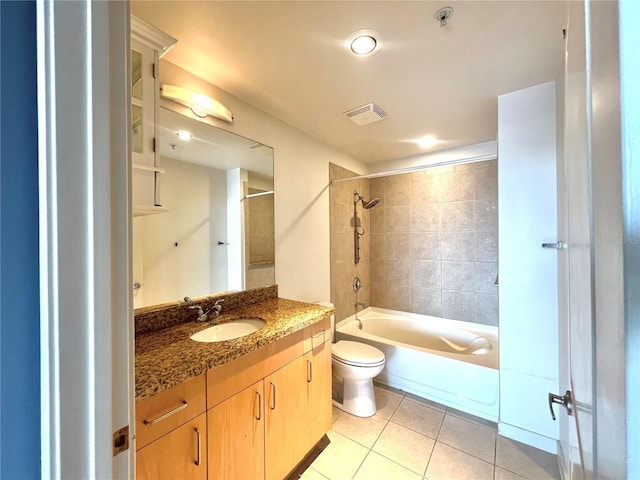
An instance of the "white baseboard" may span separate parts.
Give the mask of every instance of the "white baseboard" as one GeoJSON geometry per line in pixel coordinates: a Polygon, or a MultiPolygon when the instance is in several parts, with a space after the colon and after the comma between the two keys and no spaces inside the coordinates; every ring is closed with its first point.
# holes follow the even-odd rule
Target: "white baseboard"
{"type": "Polygon", "coordinates": [[[504,437],[526,444],[547,452],[554,454],[554,455],[558,453],[558,440],[544,436],[515,426],[499,422],[498,427],[499,434],[504,437]]]}

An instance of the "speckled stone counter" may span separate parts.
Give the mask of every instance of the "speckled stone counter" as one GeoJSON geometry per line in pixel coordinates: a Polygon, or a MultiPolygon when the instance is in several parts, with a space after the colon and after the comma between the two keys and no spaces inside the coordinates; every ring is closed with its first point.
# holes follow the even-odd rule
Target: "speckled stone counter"
{"type": "Polygon", "coordinates": [[[222,323],[240,317],[258,317],[266,320],[266,326],[254,333],[235,339],[221,342],[203,343],[191,340],[190,336],[194,333],[209,327],[213,323],[188,321],[157,330],[136,333],[135,348],[135,375],[136,381],[135,396],[137,401],[147,398],[179,384],[191,378],[267,345],[295,332],[329,317],[334,309],[312,304],[278,298],[272,298],[245,306],[223,311],[214,323],[222,323]]]}

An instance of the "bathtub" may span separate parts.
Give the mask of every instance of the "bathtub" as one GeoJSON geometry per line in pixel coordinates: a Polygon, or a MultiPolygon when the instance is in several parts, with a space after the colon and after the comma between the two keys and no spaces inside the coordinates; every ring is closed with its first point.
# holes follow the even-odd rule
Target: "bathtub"
{"type": "Polygon", "coordinates": [[[498,328],[494,327],[391,310],[370,307],[357,314],[364,327],[360,330],[354,315],[336,324],[336,339],[359,341],[375,346],[384,352],[386,357],[385,369],[374,379],[379,382],[476,416],[497,422],[499,409],[498,344],[498,328]]]}

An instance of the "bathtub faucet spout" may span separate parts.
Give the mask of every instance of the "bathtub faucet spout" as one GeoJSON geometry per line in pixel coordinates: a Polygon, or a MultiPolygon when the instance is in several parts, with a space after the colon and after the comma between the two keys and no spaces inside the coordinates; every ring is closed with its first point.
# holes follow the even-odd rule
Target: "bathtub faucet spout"
{"type": "Polygon", "coordinates": [[[369,306],[365,303],[361,302],[355,302],[355,307],[357,312],[358,307],[359,308],[365,309],[369,306]]]}

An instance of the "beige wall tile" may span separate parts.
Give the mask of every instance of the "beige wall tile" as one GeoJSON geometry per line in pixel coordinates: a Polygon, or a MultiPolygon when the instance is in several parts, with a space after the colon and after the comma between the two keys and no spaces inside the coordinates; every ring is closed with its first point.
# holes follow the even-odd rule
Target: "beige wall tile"
{"type": "Polygon", "coordinates": [[[410,259],[411,255],[410,245],[411,247],[410,233],[386,233],[386,258],[391,259],[410,259]]]}
{"type": "Polygon", "coordinates": [[[472,292],[475,291],[475,262],[442,261],[442,288],[446,290],[451,290],[472,292]]]}
{"type": "MultiPolygon", "coordinates": [[[[460,202],[443,203],[441,207],[441,227],[443,231],[473,231],[475,227],[474,222],[474,208],[475,206],[473,201],[462,201],[460,202]]],[[[484,216],[479,220],[484,220],[484,216]]]]}
{"type": "Polygon", "coordinates": [[[393,206],[408,205],[411,203],[411,188],[407,180],[406,175],[395,175],[386,178],[384,198],[385,198],[384,206],[388,208],[393,206]]]}
{"type": "Polygon", "coordinates": [[[441,256],[441,234],[438,232],[416,232],[411,235],[411,255],[414,260],[422,259],[423,260],[440,260],[441,256]]]}
{"type": "Polygon", "coordinates": [[[442,293],[443,313],[443,317],[449,319],[471,322],[475,322],[475,294],[472,292],[468,292],[449,290],[443,290],[442,293]]]}
{"type": "Polygon", "coordinates": [[[456,171],[454,172],[441,175],[441,192],[439,201],[444,202],[452,202],[470,200],[475,200],[475,179],[473,171],[456,171]]]}
{"type": "Polygon", "coordinates": [[[438,317],[442,317],[442,290],[439,288],[429,288],[415,287],[412,287],[412,312],[420,314],[438,317]]]}
{"type": "Polygon", "coordinates": [[[387,284],[387,304],[386,308],[403,311],[411,311],[411,293],[410,288],[406,285],[387,284]]]}
{"type": "Polygon", "coordinates": [[[387,262],[387,267],[386,271],[387,283],[391,284],[411,286],[412,278],[411,274],[412,268],[412,261],[409,259],[389,259],[387,262]]]}
{"type": "Polygon", "coordinates": [[[491,262],[498,262],[498,233],[497,232],[475,232],[475,257],[476,261],[491,262]]]}
{"type": "Polygon", "coordinates": [[[411,280],[411,285],[415,287],[437,288],[441,288],[442,280],[441,262],[432,260],[413,260],[411,280]]]}
{"type": "Polygon", "coordinates": [[[412,205],[411,218],[411,232],[435,232],[441,230],[441,205],[438,203],[429,203],[431,204],[412,205]]]}
{"type": "Polygon", "coordinates": [[[498,209],[496,201],[480,200],[475,202],[475,216],[474,214],[475,227],[477,231],[483,231],[498,232],[498,209]]]}
{"type": "MultiPolygon", "coordinates": [[[[434,168],[406,174],[349,181],[333,185],[330,193],[332,230],[332,297],[344,299],[337,311],[351,314],[355,296],[350,286],[354,275],[360,276],[364,287],[357,300],[376,306],[497,325],[497,290],[494,285],[498,259],[497,214],[497,160],[463,165],[434,168]],[[353,264],[353,192],[354,188],[367,199],[378,197],[382,201],[373,209],[365,210],[359,204],[357,212],[366,233],[361,238],[361,261],[357,268],[353,264]]],[[[352,172],[336,167],[331,175],[354,176],[352,172]]]]}
{"type": "Polygon", "coordinates": [[[464,231],[462,232],[444,232],[441,234],[442,260],[469,261],[476,261],[475,249],[476,235],[474,231],[464,231]]]}
{"type": "Polygon", "coordinates": [[[406,206],[390,207],[384,208],[385,216],[385,230],[387,233],[410,232],[411,209],[409,205],[404,205],[406,206]]]}

